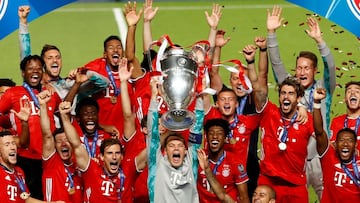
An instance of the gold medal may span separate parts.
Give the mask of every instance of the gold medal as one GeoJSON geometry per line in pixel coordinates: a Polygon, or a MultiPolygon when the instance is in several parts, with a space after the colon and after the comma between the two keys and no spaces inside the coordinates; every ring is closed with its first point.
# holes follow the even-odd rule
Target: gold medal
{"type": "Polygon", "coordinates": [[[233,136],[230,140],[230,144],[235,144],[236,142],[236,140],[233,136]]]}
{"type": "Polygon", "coordinates": [[[23,200],[25,200],[29,198],[30,197],[30,193],[24,192],[23,191],[20,195],[20,198],[23,200]]]}
{"type": "Polygon", "coordinates": [[[116,96],[112,96],[111,98],[110,96],[110,100],[112,104],[116,104],[117,102],[117,97],[116,96]]]}
{"type": "Polygon", "coordinates": [[[71,187],[68,191],[69,194],[72,195],[75,193],[75,188],[73,187],[71,187]]]}

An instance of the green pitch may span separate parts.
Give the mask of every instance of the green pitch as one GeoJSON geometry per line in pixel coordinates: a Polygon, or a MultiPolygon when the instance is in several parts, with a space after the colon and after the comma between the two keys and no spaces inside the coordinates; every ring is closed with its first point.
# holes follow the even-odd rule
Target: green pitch
{"type": "MultiPolygon", "coordinates": [[[[69,70],[80,67],[94,58],[102,56],[103,46],[103,40],[110,35],[119,35],[112,8],[123,8],[123,3],[76,3],[66,6],[44,16],[30,23],[32,54],[39,54],[42,47],[45,43],[57,45],[61,49],[63,58],[63,65],[62,76],[66,76],[69,70]]],[[[271,9],[275,3],[283,8],[283,15],[286,23],[277,32],[282,60],[288,69],[292,70],[295,65],[295,59],[300,50],[307,50],[312,51],[320,57],[314,41],[305,34],[304,30],[307,29],[306,17],[313,13],[282,0],[250,0],[222,1],[218,0],[213,2],[223,5],[223,13],[219,28],[227,31],[226,35],[231,37],[230,43],[223,48],[222,60],[235,59],[245,60],[239,52],[246,45],[252,43],[255,36],[266,36],[266,9],[271,9]]],[[[160,7],[158,14],[152,23],[153,37],[157,39],[164,34],[168,34],[174,43],[187,46],[199,40],[207,39],[209,29],[205,18],[204,11],[211,11],[213,1],[156,2],[152,5],[160,7]]],[[[340,85],[336,90],[333,97],[332,116],[345,113],[345,106],[342,101],[344,94],[344,84],[351,80],[359,80],[360,65],[356,62],[360,58],[359,47],[359,40],[353,35],[339,26],[323,18],[319,17],[321,28],[324,34],[324,38],[333,53],[337,67],[337,81],[340,85]]],[[[12,78],[20,85],[22,80],[19,67],[19,54],[18,35],[17,31],[0,41],[0,62],[1,72],[0,77],[12,78]]],[[[142,57],[142,46],[141,42],[142,22],[137,25],[137,56],[142,57]]],[[[270,91],[270,98],[275,102],[277,97],[273,77],[269,74],[269,84],[274,89],[270,91]]],[[[223,79],[227,84],[229,75],[227,71],[222,71],[223,79]]],[[[323,66],[319,59],[319,73],[317,77],[321,77],[323,66]]],[[[142,7],[142,1],[138,1],[138,8],[142,7]]],[[[315,201],[313,194],[311,202],[315,201]]]]}

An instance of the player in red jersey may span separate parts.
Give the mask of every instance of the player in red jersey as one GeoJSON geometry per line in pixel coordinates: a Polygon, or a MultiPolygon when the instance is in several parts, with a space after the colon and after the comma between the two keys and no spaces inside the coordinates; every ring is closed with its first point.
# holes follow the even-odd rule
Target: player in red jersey
{"type": "MultiPolygon", "coordinates": [[[[21,61],[20,66],[24,82],[22,86],[15,86],[6,91],[0,100],[0,114],[3,115],[8,113],[12,109],[18,112],[20,109],[20,103],[29,103],[31,106],[31,114],[29,120],[28,120],[30,136],[30,142],[28,148],[19,148],[18,165],[24,170],[30,191],[33,196],[38,199],[42,199],[41,183],[42,169],[42,162],[41,158],[42,154],[42,140],[39,112],[39,105],[36,96],[43,89],[40,82],[43,74],[43,70],[44,62],[40,56],[36,55],[31,55],[26,57],[21,61]]],[[[53,93],[51,99],[48,103],[48,112],[51,123],[51,129],[55,129],[54,120],[54,113],[58,105],[61,101],[57,93],[53,93]]],[[[22,132],[21,121],[15,117],[13,122],[17,125],[12,127],[16,130],[19,136],[22,132]]]]}
{"type": "Polygon", "coordinates": [[[205,123],[204,127],[207,137],[208,150],[208,155],[205,155],[205,152],[201,150],[198,152],[200,169],[199,167],[198,174],[197,187],[199,195],[199,201],[205,203],[230,201],[228,200],[243,202],[250,202],[248,195],[247,186],[246,182],[248,181],[247,173],[243,164],[239,164],[236,159],[237,155],[225,150],[224,146],[226,137],[230,134],[229,123],[223,119],[210,119],[205,123]],[[219,190],[225,190],[219,196],[218,192],[219,190]]]}
{"type": "MultiPolygon", "coordinates": [[[[15,135],[12,135],[10,131],[1,131],[0,134],[0,199],[2,203],[44,203],[44,201],[38,200],[30,196],[28,188],[25,181],[25,176],[23,171],[20,167],[16,166],[17,160],[17,150],[16,139],[15,135]]],[[[57,201],[54,203],[63,203],[63,201],[57,201]]]]}
{"type": "MultiPolygon", "coordinates": [[[[349,81],[345,86],[345,98],[344,98],[346,105],[347,109],[346,110],[346,114],[341,115],[334,118],[333,119],[331,123],[330,129],[332,134],[330,140],[334,143],[337,138],[336,136],[340,130],[344,128],[349,128],[353,130],[354,130],[357,135],[357,142],[359,143],[360,141],[360,129],[359,131],[360,123],[360,82],[354,81],[349,81]]],[[[360,144],[357,144],[357,149],[360,150],[360,144]]]]}
{"type": "Polygon", "coordinates": [[[63,129],[61,128],[56,129],[53,134],[50,128],[50,123],[47,111],[47,103],[50,99],[50,92],[46,90],[37,95],[40,106],[40,116],[43,139],[43,150],[42,154],[43,162],[43,175],[42,177],[44,198],[46,201],[63,200],[67,203],[78,203],[83,202],[83,188],[80,173],[76,168],[72,155],[73,151],[71,145],[67,139],[63,129]]]}
{"type": "Polygon", "coordinates": [[[309,139],[313,135],[312,117],[308,112],[308,122],[301,124],[296,120],[298,112],[297,105],[304,93],[304,89],[296,78],[290,77],[284,80],[278,88],[280,108],[268,100],[268,92],[267,79],[268,67],[260,67],[258,76],[255,70],[254,60],[256,49],[255,45],[248,45],[243,50],[244,55],[248,63],[249,77],[252,83],[256,109],[261,114],[260,129],[262,130],[261,137],[262,148],[260,162],[260,174],[258,184],[263,184],[270,185],[276,192],[278,202],[293,202],[295,203],[308,202],[308,193],[306,184],[305,163],[307,155],[307,146],[309,139]]]}
{"type": "Polygon", "coordinates": [[[75,129],[70,120],[71,102],[62,102],[59,106],[60,115],[64,127],[65,133],[74,151],[75,156],[78,168],[82,172],[82,176],[84,183],[84,202],[100,202],[104,203],[117,202],[121,202],[124,188],[125,175],[124,174],[120,167],[120,163],[122,159],[122,150],[120,140],[110,138],[103,141],[100,147],[100,155],[101,165],[91,158],[86,150],[83,146],[75,129]]]}
{"type": "Polygon", "coordinates": [[[356,148],[358,144],[356,133],[351,129],[347,127],[342,129],[337,132],[336,139],[334,145],[330,144],[327,134],[323,127],[323,123],[320,108],[321,100],[326,97],[326,91],[322,88],[318,88],[314,93],[314,118],[313,122],[317,143],[317,150],[321,158],[321,162],[323,170],[324,186],[321,203],[338,203],[342,202],[351,203],[360,201],[360,175],[359,171],[360,165],[360,157],[356,152],[356,148]]]}

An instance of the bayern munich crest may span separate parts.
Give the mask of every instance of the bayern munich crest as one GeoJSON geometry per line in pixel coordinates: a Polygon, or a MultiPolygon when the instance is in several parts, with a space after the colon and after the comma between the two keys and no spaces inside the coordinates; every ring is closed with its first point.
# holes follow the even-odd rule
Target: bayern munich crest
{"type": "Polygon", "coordinates": [[[0,0],[0,21],[1,21],[6,12],[8,4],[8,0],[0,0]]]}
{"type": "Polygon", "coordinates": [[[347,0],[347,3],[350,9],[354,15],[359,21],[360,19],[360,0],[347,0]]]}

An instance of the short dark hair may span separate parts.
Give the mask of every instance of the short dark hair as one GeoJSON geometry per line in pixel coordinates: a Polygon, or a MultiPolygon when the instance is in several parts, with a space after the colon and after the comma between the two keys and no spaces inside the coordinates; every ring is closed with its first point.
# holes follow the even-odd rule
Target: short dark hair
{"type": "Polygon", "coordinates": [[[216,118],[214,119],[210,119],[205,123],[204,128],[205,133],[208,133],[209,129],[214,126],[216,126],[220,127],[224,130],[226,138],[229,135],[230,131],[229,124],[227,120],[220,118],[216,118]]]}
{"type": "Polygon", "coordinates": [[[1,131],[0,132],[0,137],[11,136],[12,136],[14,135],[10,132],[12,131],[7,130],[3,130],[1,131]]]}
{"type": "Polygon", "coordinates": [[[150,71],[151,71],[152,64],[149,63],[152,62],[153,58],[154,60],[157,55],[157,52],[155,50],[151,49],[149,49],[149,50],[143,53],[143,60],[140,65],[141,65],[141,67],[145,69],[145,70],[149,72],[150,71]],[[149,60],[149,56],[150,54],[150,58],[149,60]]]}
{"type": "Polygon", "coordinates": [[[104,52],[106,49],[106,45],[109,41],[114,40],[119,40],[117,41],[121,42],[121,40],[118,36],[114,35],[112,35],[108,37],[104,40],[103,46],[104,48],[104,52]]]}
{"type": "Polygon", "coordinates": [[[82,99],[77,103],[75,110],[76,115],[78,116],[80,112],[80,109],[84,106],[94,106],[97,110],[99,113],[99,107],[100,109],[99,105],[96,100],[90,97],[86,97],[82,99]]]}
{"type": "Polygon", "coordinates": [[[20,67],[21,71],[25,71],[26,66],[29,62],[33,60],[36,61],[40,61],[41,63],[42,68],[44,68],[45,63],[43,59],[38,55],[29,55],[25,57],[20,63],[20,67]]]}
{"type": "Polygon", "coordinates": [[[296,91],[297,97],[303,97],[305,92],[304,93],[304,88],[300,83],[299,79],[295,77],[291,76],[288,77],[279,85],[278,90],[279,96],[280,94],[281,88],[286,85],[294,87],[295,91],[296,91]]]}
{"type": "Polygon", "coordinates": [[[318,61],[317,57],[313,52],[307,51],[301,51],[297,57],[296,60],[300,58],[300,57],[305,58],[306,58],[312,61],[315,68],[317,68],[318,61]]]}
{"type": "Polygon", "coordinates": [[[42,49],[41,52],[41,57],[43,58],[46,52],[50,50],[57,50],[60,54],[61,56],[61,53],[58,47],[54,46],[56,45],[45,44],[42,49]]]}
{"type": "Polygon", "coordinates": [[[234,90],[230,88],[226,87],[223,88],[216,94],[219,95],[224,92],[231,92],[236,96],[237,96],[234,90]]]}
{"type": "Polygon", "coordinates": [[[338,141],[339,137],[340,134],[346,132],[347,132],[353,135],[355,143],[357,142],[357,135],[355,131],[349,128],[344,128],[340,130],[339,130],[336,136],[336,141],[338,141]]]}
{"type": "Polygon", "coordinates": [[[114,145],[119,145],[121,150],[121,154],[123,152],[122,145],[119,139],[109,138],[104,139],[101,143],[100,148],[100,152],[103,156],[104,155],[105,149],[106,147],[114,145]]]}
{"type": "Polygon", "coordinates": [[[183,143],[186,147],[186,143],[184,137],[179,133],[177,133],[175,132],[170,134],[165,138],[164,143],[164,147],[166,147],[169,142],[174,140],[178,140],[182,142],[183,142],[183,143]]]}
{"type": "Polygon", "coordinates": [[[347,89],[347,88],[352,85],[356,85],[356,86],[360,87],[360,81],[350,81],[346,83],[345,86],[345,93],[347,89]]]}
{"type": "Polygon", "coordinates": [[[57,135],[65,132],[64,129],[65,128],[60,127],[62,128],[56,128],[53,132],[53,136],[55,137],[57,135]]]}
{"type": "Polygon", "coordinates": [[[12,79],[6,78],[0,78],[0,87],[3,86],[13,87],[17,85],[16,84],[12,79]]]}

